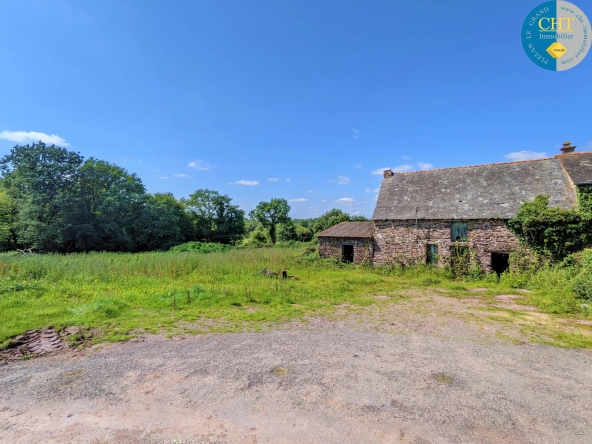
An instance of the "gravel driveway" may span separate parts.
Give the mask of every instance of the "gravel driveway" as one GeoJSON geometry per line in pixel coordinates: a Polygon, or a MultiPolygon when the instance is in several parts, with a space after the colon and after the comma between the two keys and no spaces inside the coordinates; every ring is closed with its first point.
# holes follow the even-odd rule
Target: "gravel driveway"
{"type": "Polygon", "coordinates": [[[492,343],[471,339],[469,330],[456,337],[439,337],[419,332],[393,333],[358,331],[345,325],[327,328],[289,329],[260,333],[210,334],[179,339],[150,336],[142,342],[128,342],[70,355],[24,361],[0,367],[0,443],[371,443],[500,443],[505,442],[592,443],[592,353],[588,350],[564,349],[541,345],[492,343]]]}

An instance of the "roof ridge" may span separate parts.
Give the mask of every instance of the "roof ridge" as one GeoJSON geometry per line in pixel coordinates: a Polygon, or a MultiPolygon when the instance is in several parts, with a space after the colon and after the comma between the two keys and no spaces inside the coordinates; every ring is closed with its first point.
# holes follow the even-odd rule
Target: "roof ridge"
{"type": "MultiPolygon", "coordinates": [[[[482,164],[470,165],[457,166],[453,167],[448,167],[436,168],[424,170],[403,172],[393,172],[394,175],[414,174],[421,173],[425,173],[433,171],[445,170],[467,168],[475,168],[483,166],[503,165],[524,163],[541,161],[548,160],[552,160],[556,159],[556,155],[552,157],[548,157],[535,159],[524,160],[505,162],[499,162],[482,164]]],[[[577,153],[580,154],[585,154],[583,153],[577,153]]]]}

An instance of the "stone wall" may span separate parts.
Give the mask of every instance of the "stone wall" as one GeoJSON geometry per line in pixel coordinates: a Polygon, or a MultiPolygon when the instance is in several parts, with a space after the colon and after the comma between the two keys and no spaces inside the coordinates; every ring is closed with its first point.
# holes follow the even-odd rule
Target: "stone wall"
{"type": "Polygon", "coordinates": [[[451,221],[437,220],[419,220],[416,227],[415,221],[398,221],[375,221],[374,250],[373,263],[378,265],[387,263],[391,261],[409,264],[416,262],[425,263],[427,244],[434,244],[438,245],[439,265],[442,265],[446,257],[450,257],[452,246],[457,245],[472,248],[476,254],[477,260],[485,272],[491,271],[491,252],[507,253],[518,250],[519,240],[509,231],[503,220],[468,220],[468,237],[467,242],[451,242],[451,221]]]}
{"type": "Polygon", "coordinates": [[[373,243],[372,239],[364,238],[343,238],[321,237],[319,239],[319,252],[322,257],[333,257],[340,261],[342,260],[342,245],[347,244],[354,245],[354,264],[360,264],[364,262],[372,263],[373,253],[373,243]]]}

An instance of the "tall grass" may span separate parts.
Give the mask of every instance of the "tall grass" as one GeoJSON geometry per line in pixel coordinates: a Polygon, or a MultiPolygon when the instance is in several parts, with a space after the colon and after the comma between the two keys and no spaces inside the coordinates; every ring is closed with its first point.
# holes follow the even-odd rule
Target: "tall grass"
{"type": "Polygon", "coordinates": [[[198,323],[216,318],[221,329],[232,330],[248,323],[283,320],[318,312],[325,312],[340,304],[367,305],[376,301],[372,296],[378,294],[391,295],[408,288],[443,287],[454,293],[480,286],[507,291],[517,287],[528,287],[534,290],[530,298],[546,310],[552,312],[578,312],[581,304],[569,293],[569,273],[552,269],[530,277],[508,275],[499,280],[492,275],[482,280],[451,281],[443,270],[424,266],[405,268],[368,267],[346,265],[330,260],[321,260],[294,248],[266,248],[262,249],[235,249],[225,252],[201,254],[179,252],[127,254],[101,253],[62,255],[20,255],[0,254],[0,342],[29,329],[52,325],[59,328],[69,325],[78,325],[101,330],[107,339],[122,339],[137,329],[156,331],[170,328],[183,322],[198,323]],[[300,278],[286,280],[271,278],[258,274],[264,267],[278,272],[283,269],[300,278]]]}

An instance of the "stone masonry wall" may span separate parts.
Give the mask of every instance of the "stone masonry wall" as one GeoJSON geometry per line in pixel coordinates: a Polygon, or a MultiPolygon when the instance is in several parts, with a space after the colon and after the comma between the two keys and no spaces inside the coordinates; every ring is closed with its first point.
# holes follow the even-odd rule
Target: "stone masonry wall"
{"type": "Polygon", "coordinates": [[[341,238],[321,237],[319,240],[319,252],[322,257],[333,257],[341,261],[342,259],[342,245],[347,244],[354,245],[354,263],[359,264],[365,261],[372,263],[373,251],[373,244],[372,239],[362,238],[341,238]]]}
{"type": "Polygon", "coordinates": [[[451,221],[437,220],[423,221],[419,219],[416,230],[415,221],[375,221],[376,228],[374,238],[374,254],[373,263],[378,265],[394,261],[408,264],[415,262],[425,263],[427,244],[438,244],[439,265],[442,265],[442,259],[450,254],[452,246],[456,245],[470,247],[476,252],[477,260],[485,272],[491,271],[491,252],[509,253],[518,249],[519,241],[509,230],[502,220],[476,220],[468,221],[468,241],[455,243],[451,241],[451,221]]]}

